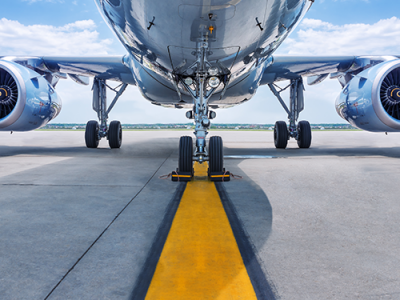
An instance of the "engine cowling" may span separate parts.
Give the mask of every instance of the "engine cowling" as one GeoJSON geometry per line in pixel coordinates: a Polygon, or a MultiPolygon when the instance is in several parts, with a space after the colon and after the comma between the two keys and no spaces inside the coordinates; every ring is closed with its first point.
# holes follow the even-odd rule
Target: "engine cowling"
{"type": "Polygon", "coordinates": [[[393,60],[381,63],[362,72],[354,76],[344,88],[336,101],[336,110],[340,116],[354,126],[364,130],[375,132],[396,132],[400,131],[400,60],[393,60]]]}
{"type": "Polygon", "coordinates": [[[9,61],[0,60],[0,131],[27,131],[36,129],[45,125],[59,114],[62,106],[61,100],[54,89],[44,77],[36,72],[30,69],[13,62],[9,61]]]}

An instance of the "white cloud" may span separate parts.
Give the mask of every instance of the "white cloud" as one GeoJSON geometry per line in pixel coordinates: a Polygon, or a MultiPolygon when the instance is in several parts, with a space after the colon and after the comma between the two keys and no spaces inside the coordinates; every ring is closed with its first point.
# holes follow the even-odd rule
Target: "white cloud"
{"type": "Polygon", "coordinates": [[[73,23],[58,27],[49,25],[31,25],[27,26],[17,21],[9,20],[4,18],[0,20],[0,55],[33,55],[37,56],[46,55],[66,55],[70,56],[89,55],[104,55],[108,53],[112,40],[108,39],[100,39],[99,34],[96,30],[96,24],[91,20],[77,21],[73,23]]]}
{"type": "Polygon", "coordinates": [[[279,53],[283,54],[298,55],[392,55],[399,53],[400,35],[400,19],[393,17],[393,18],[381,20],[374,24],[348,24],[340,26],[314,19],[305,19],[300,26],[296,34],[285,41],[282,48],[279,53]]]}

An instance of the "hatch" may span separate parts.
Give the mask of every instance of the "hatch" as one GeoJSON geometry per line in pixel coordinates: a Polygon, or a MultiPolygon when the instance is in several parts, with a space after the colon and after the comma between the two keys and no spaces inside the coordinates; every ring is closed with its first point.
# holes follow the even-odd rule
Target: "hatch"
{"type": "Polygon", "coordinates": [[[225,21],[231,19],[235,16],[236,6],[230,4],[210,5],[196,5],[184,4],[179,6],[179,15],[182,19],[192,21],[196,19],[201,19],[208,20],[211,14],[215,20],[221,21],[225,21]]]}

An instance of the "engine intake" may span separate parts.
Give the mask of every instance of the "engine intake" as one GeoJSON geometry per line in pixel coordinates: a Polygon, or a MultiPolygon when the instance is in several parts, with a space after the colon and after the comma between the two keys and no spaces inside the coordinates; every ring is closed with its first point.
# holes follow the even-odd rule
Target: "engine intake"
{"type": "Polygon", "coordinates": [[[339,115],[354,126],[364,130],[375,132],[396,132],[400,131],[400,60],[393,60],[381,63],[362,72],[354,76],[344,88],[336,101],[336,108],[339,115]]]}
{"type": "Polygon", "coordinates": [[[61,107],[61,100],[53,88],[43,76],[30,69],[11,61],[0,60],[0,130],[3,131],[9,130],[14,131],[27,131],[39,128],[45,125],[59,114],[61,107]]]}
{"type": "Polygon", "coordinates": [[[381,102],[386,112],[392,117],[400,121],[400,67],[391,71],[384,79],[380,91],[381,102]]]}
{"type": "Polygon", "coordinates": [[[5,70],[0,70],[0,119],[4,118],[10,114],[17,104],[18,96],[18,89],[17,84],[15,80],[10,73],[5,70]]]}

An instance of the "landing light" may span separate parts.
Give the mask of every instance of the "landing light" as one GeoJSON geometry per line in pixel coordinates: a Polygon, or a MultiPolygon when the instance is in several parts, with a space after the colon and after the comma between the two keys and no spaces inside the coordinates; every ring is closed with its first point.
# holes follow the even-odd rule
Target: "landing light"
{"type": "Polygon", "coordinates": [[[185,84],[189,86],[192,85],[193,81],[191,77],[188,77],[184,79],[185,84]]]}
{"type": "Polygon", "coordinates": [[[209,85],[213,88],[217,88],[219,86],[220,82],[221,81],[217,78],[219,77],[214,77],[216,76],[210,78],[208,84],[209,82],[209,85]]]}
{"type": "Polygon", "coordinates": [[[213,67],[212,67],[208,69],[208,72],[210,76],[215,76],[217,75],[219,70],[217,69],[219,68],[213,67]]]}

